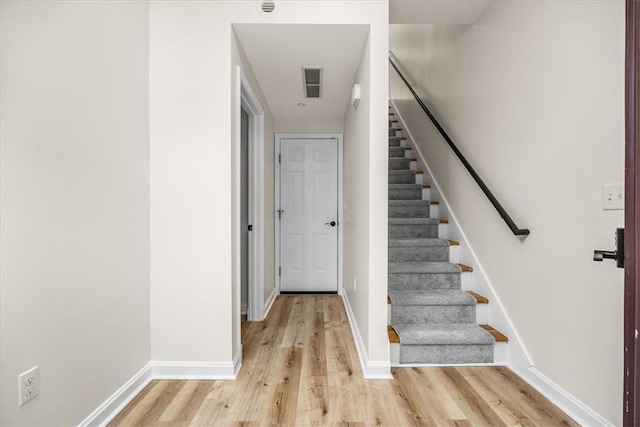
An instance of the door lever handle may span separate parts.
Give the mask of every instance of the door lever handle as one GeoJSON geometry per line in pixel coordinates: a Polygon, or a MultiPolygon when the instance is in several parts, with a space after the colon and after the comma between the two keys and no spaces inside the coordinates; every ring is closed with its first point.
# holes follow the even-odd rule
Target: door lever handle
{"type": "Polygon", "coordinates": [[[594,250],[594,255],[593,260],[596,261],[603,261],[603,259],[612,259],[616,260],[617,258],[617,253],[614,251],[594,250]]]}
{"type": "Polygon", "coordinates": [[[624,260],[625,256],[624,249],[624,228],[617,228],[615,238],[616,251],[594,250],[593,260],[600,262],[605,259],[609,259],[616,260],[617,268],[624,268],[624,260]]]}

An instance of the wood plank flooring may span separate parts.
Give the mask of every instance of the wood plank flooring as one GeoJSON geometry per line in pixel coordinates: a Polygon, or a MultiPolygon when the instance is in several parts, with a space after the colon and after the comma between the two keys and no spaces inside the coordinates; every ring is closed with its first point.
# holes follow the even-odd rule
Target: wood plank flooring
{"type": "Polygon", "coordinates": [[[393,380],[364,380],[341,297],[334,295],[289,295],[279,296],[265,322],[242,322],[242,339],[244,350],[243,366],[236,381],[153,381],[111,422],[109,426],[268,426],[272,425],[311,426],[363,426],[376,425],[399,426],[427,425],[438,426],[578,426],[575,422],[508,369],[497,367],[392,368],[393,380]]]}

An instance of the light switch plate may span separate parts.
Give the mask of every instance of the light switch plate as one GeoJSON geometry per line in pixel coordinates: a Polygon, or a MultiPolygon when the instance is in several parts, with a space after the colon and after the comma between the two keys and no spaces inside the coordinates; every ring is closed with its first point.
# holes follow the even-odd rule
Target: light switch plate
{"type": "Polygon", "coordinates": [[[623,184],[605,184],[603,187],[603,210],[624,210],[625,201],[624,198],[624,189],[623,184]]]}

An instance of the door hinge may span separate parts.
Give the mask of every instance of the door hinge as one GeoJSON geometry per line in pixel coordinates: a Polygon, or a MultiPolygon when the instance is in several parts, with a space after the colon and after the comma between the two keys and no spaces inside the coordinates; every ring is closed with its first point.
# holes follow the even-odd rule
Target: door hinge
{"type": "Polygon", "coordinates": [[[281,154],[278,154],[278,163],[281,163],[281,154]]]}
{"type": "Polygon", "coordinates": [[[252,231],[253,230],[253,226],[252,225],[248,225],[248,231],[252,231]]]}
{"type": "Polygon", "coordinates": [[[279,267],[278,270],[278,275],[281,276],[281,267],[279,267]]]}

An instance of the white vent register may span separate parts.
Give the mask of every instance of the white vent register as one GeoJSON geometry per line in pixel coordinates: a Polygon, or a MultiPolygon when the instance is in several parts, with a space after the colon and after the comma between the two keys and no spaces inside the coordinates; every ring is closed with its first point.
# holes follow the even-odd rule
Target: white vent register
{"type": "Polygon", "coordinates": [[[323,67],[302,67],[303,81],[303,86],[304,96],[307,98],[322,98],[322,81],[323,67]]]}

